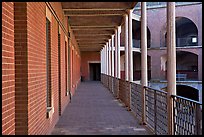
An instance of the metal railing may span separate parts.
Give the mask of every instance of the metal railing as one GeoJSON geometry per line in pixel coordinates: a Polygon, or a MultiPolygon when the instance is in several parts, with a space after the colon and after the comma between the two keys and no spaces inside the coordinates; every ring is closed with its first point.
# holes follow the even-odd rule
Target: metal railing
{"type": "Polygon", "coordinates": [[[167,92],[166,92],[159,90],[154,89],[149,87],[145,87],[145,91],[146,91],[145,95],[146,107],[146,120],[148,127],[152,129],[155,134],[162,134],[160,135],[168,134],[168,128],[167,105],[167,92]]]}
{"type": "MultiPolygon", "coordinates": [[[[191,100],[177,95],[172,95],[171,97],[173,101],[173,107],[174,131],[173,131],[175,135],[202,135],[202,104],[196,101],[191,100]]],[[[168,135],[168,119],[169,119],[167,111],[168,102],[167,101],[167,92],[146,86],[145,89],[145,99],[146,123],[148,128],[152,130],[155,134],[160,135],[168,135]]],[[[138,120],[142,120],[142,106],[143,108],[142,99],[142,85],[116,78],[112,77],[112,80],[108,80],[108,76],[102,73],[101,78],[102,83],[108,88],[108,85],[112,85],[113,90],[113,94],[116,98],[121,100],[128,108],[129,106],[132,113],[133,113],[138,120]],[[108,84],[109,81],[112,84],[108,84]]]]}
{"type": "Polygon", "coordinates": [[[120,79],[119,82],[119,99],[121,99],[121,100],[125,105],[125,106],[129,108],[130,106],[130,83],[127,81],[120,79]]]}
{"type": "Polygon", "coordinates": [[[113,93],[114,97],[119,98],[119,79],[115,78],[114,77],[113,83],[114,81],[113,86],[113,93]]]}
{"type": "Polygon", "coordinates": [[[202,104],[196,101],[185,98],[180,96],[174,95],[172,95],[173,101],[174,111],[174,134],[177,135],[201,135],[202,133],[202,104]]]}
{"type": "Polygon", "coordinates": [[[140,84],[132,83],[131,84],[131,104],[130,106],[131,110],[138,120],[141,120],[142,118],[142,92],[141,94],[142,90],[142,86],[140,84]]]}

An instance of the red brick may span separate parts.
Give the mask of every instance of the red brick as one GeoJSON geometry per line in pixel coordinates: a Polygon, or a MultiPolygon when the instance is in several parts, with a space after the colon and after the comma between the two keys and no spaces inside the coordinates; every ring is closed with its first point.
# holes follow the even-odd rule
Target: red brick
{"type": "Polygon", "coordinates": [[[14,24],[14,13],[13,2],[2,2],[2,130],[2,134],[10,134],[14,135],[15,133],[15,108],[14,103],[15,93],[14,89],[15,85],[15,81],[14,72],[15,74],[14,65],[14,34],[13,29],[14,31],[14,26],[10,24],[14,24]],[[4,111],[5,109],[6,113],[3,113],[4,111]]]}

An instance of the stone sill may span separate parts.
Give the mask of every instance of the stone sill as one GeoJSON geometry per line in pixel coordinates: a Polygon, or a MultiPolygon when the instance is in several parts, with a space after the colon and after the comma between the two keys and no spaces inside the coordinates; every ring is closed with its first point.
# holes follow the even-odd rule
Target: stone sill
{"type": "Polygon", "coordinates": [[[47,107],[46,118],[50,118],[54,112],[54,108],[52,107],[47,107]]]}

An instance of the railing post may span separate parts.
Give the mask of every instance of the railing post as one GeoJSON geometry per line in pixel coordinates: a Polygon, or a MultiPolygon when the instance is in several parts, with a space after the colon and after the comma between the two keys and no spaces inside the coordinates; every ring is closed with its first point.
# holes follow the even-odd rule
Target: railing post
{"type": "Polygon", "coordinates": [[[195,129],[196,127],[196,134],[198,135],[202,135],[202,131],[201,126],[202,120],[201,122],[202,119],[201,108],[199,104],[196,104],[196,114],[195,119],[196,125],[195,129]]]}
{"type": "Polygon", "coordinates": [[[157,134],[157,99],[156,90],[154,90],[154,115],[155,113],[154,118],[154,122],[155,126],[154,129],[155,127],[154,131],[155,129],[155,134],[157,134]]]}

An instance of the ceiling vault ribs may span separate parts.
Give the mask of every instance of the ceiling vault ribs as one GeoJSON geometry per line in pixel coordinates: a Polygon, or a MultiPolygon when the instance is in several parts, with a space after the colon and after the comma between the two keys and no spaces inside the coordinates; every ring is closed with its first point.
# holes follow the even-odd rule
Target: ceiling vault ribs
{"type": "Polygon", "coordinates": [[[77,43],[78,43],[79,49],[82,51],[100,51],[101,49],[108,41],[115,32],[116,27],[121,25],[123,21],[123,15],[127,13],[127,9],[133,9],[137,3],[138,2],[84,2],[61,2],[65,17],[69,18],[69,25],[73,32],[77,43]]]}

